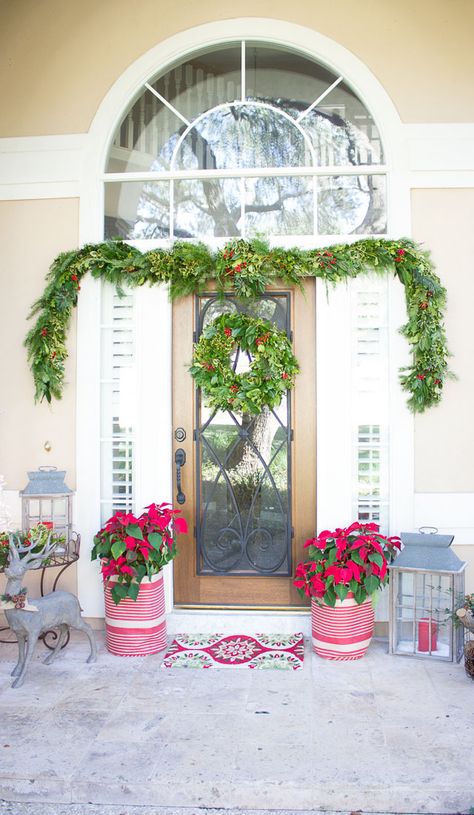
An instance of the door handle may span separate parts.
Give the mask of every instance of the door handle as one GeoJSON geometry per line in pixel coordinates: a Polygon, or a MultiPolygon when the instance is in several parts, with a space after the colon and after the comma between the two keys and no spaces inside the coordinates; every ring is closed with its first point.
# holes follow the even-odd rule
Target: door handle
{"type": "Polygon", "coordinates": [[[176,499],[179,504],[185,504],[186,497],[182,490],[181,485],[181,469],[184,465],[186,461],[186,454],[184,449],[180,448],[175,451],[176,474],[177,490],[177,494],[176,499]]]}

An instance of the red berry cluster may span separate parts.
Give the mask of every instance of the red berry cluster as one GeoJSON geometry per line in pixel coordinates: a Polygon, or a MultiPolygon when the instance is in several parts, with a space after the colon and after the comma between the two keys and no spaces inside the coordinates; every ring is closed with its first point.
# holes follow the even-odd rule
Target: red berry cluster
{"type": "Polygon", "coordinates": [[[259,346],[263,344],[268,340],[270,335],[269,332],[266,332],[266,333],[256,339],[256,345],[259,346]]]}
{"type": "Polygon", "coordinates": [[[318,255],[319,260],[319,264],[318,264],[320,268],[330,268],[338,262],[332,252],[328,251],[324,251],[323,253],[319,252],[318,255]]]}
{"type": "Polygon", "coordinates": [[[395,258],[395,262],[397,263],[402,261],[407,251],[401,248],[397,250],[397,255],[395,258]]]}
{"type": "Polygon", "coordinates": [[[76,285],[76,290],[79,291],[81,287],[79,281],[78,275],[74,273],[71,275],[71,279],[76,285]]]}
{"type": "MultiPolygon", "coordinates": [[[[241,264],[237,264],[233,267],[227,267],[226,266],[225,271],[228,275],[233,276],[237,271],[237,273],[242,271],[241,270],[247,266],[247,262],[242,262],[241,264]]],[[[226,257],[225,254],[224,257],[226,257]]]]}
{"type": "Polygon", "coordinates": [[[205,363],[204,366],[206,370],[210,371],[214,371],[215,369],[215,368],[212,364],[208,363],[205,363]]]}
{"type": "MultiPolygon", "coordinates": [[[[416,377],[418,380],[423,381],[426,379],[426,374],[418,374],[416,377]]],[[[439,378],[435,378],[434,383],[435,386],[441,386],[442,384],[442,380],[439,378]]]]}
{"type": "Polygon", "coordinates": [[[232,330],[228,327],[224,329],[224,334],[228,337],[230,337],[232,334],[232,330]]]}
{"type": "Polygon", "coordinates": [[[419,308],[423,310],[429,307],[429,297],[430,298],[432,298],[434,294],[433,291],[428,289],[426,292],[426,298],[428,298],[428,299],[423,301],[419,304],[419,308]]]}

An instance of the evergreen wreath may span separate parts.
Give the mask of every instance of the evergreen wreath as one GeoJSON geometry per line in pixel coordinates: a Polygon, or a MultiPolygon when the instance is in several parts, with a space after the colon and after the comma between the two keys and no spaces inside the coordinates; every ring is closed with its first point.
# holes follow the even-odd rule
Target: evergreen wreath
{"type": "Polygon", "coordinates": [[[28,332],[25,342],[35,384],[35,401],[61,398],[64,385],[67,331],[83,277],[88,273],[116,286],[119,295],[124,287],[169,283],[170,299],[204,291],[211,280],[219,292],[232,290],[242,301],[257,297],[278,280],[283,286],[302,285],[306,277],[321,278],[332,285],[371,271],[381,274],[393,273],[404,286],[408,320],[400,330],[411,346],[413,363],[400,371],[401,387],[409,393],[408,405],[416,413],[440,402],[445,381],[449,375],[447,341],[443,322],[447,293],[435,272],[429,254],[410,239],[393,240],[376,238],[361,240],[351,244],[337,244],[324,249],[307,250],[271,248],[263,241],[232,240],[214,254],[203,244],[176,242],[171,249],[155,249],[145,253],[120,241],[108,241],[60,254],[51,264],[44,293],[33,305],[29,317],[36,317],[35,325],[28,332]]]}
{"type": "Polygon", "coordinates": [[[256,414],[260,413],[265,406],[272,408],[280,404],[283,394],[294,386],[294,378],[299,370],[298,363],[292,352],[291,345],[286,333],[265,320],[240,313],[230,314],[225,313],[213,320],[204,330],[195,346],[193,363],[189,370],[202,391],[207,405],[218,410],[231,410],[256,414]],[[231,355],[237,349],[248,354],[251,359],[249,372],[237,373],[231,363],[231,355]]]}

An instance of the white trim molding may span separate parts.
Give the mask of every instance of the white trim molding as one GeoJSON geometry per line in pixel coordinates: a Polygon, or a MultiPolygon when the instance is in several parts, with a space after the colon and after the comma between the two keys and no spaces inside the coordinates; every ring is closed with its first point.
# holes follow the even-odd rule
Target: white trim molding
{"type": "MultiPolygon", "coordinates": [[[[474,493],[470,492],[460,493],[423,493],[417,492],[415,496],[414,528],[417,529],[423,526],[433,526],[437,528],[440,534],[453,534],[455,538],[453,544],[467,546],[474,546],[474,493]]],[[[401,531],[413,531],[408,528],[401,531]]]]}
{"type": "Polygon", "coordinates": [[[8,200],[75,197],[79,197],[85,146],[88,138],[86,134],[9,138],[0,139],[0,200],[8,200]]]}

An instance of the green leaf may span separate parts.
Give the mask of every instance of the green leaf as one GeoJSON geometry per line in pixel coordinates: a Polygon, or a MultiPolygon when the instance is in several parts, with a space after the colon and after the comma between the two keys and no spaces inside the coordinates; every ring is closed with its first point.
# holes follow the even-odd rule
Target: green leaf
{"type": "Polygon", "coordinates": [[[373,552],[375,553],[371,553],[368,557],[368,560],[375,563],[381,568],[384,562],[384,558],[383,557],[380,553],[376,552],[373,552]]]}
{"type": "Polygon", "coordinates": [[[336,603],[337,597],[337,596],[334,590],[334,587],[330,586],[329,585],[326,590],[325,594],[323,598],[324,602],[328,605],[334,607],[336,603]]]}
{"type": "Polygon", "coordinates": [[[148,535],[148,540],[155,550],[159,551],[163,541],[161,534],[154,532],[153,532],[148,535]]]}
{"type": "Polygon", "coordinates": [[[349,591],[348,587],[342,584],[338,584],[334,586],[334,589],[336,593],[341,601],[345,600],[349,591]]]}
{"type": "Polygon", "coordinates": [[[327,561],[328,566],[333,564],[336,561],[337,557],[337,550],[335,546],[333,546],[330,550],[328,554],[327,561]]]}
{"type": "Polygon", "coordinates": [[[137,577],[136,578],[139,584],[142,580],[144,576],[145,578],[147,571],[146,566],[142,563],[140,563],[136,568],[136,573],[137,577]]]}
{"type": "Polygon", "coordinates": [[[373,594],[379,588],[380,582],[377,577],[373,575],[369,575],[369,576],[365,578],[364,586],[368,595],[373,594]]]}
{"type": "Polygon", "coordinates": [[[361,583],[357,588],[354,593],[354,597],[356,601],[357,605],[364,601],[367,597],[367,593],[363,585],[361,583]]]}
{"type": "Polygon", "coordinates": [[[139,590],[140,587],[138,583],[134,581],[129,585],[128,592],[128,597],[132,599],[134,601],[136,601],[138,596],[139,590]]]}
{"type": "Polygon", "coordinates": [[[117,540],[112,544],[111,548],[111,552],[114,559],[118,559],[123,553],[126,549],[126,543],[122,540],[117,540]]]}
{"type": "Polygon", "coordinates": [[[126,534],[134,538],[139,540],[143,540],[143,534],[141,529],[139,525],[131,524],[126,527],[126,534]]]}
{"type": "Polygon", "coordinates": [[[117,605],[119,604],[121,599],[124,599],[127,595],[127,587],[122,584],[118,584],[116,583],[113,587],[111,591],[111,595],[114,603],[117,605]]]}

